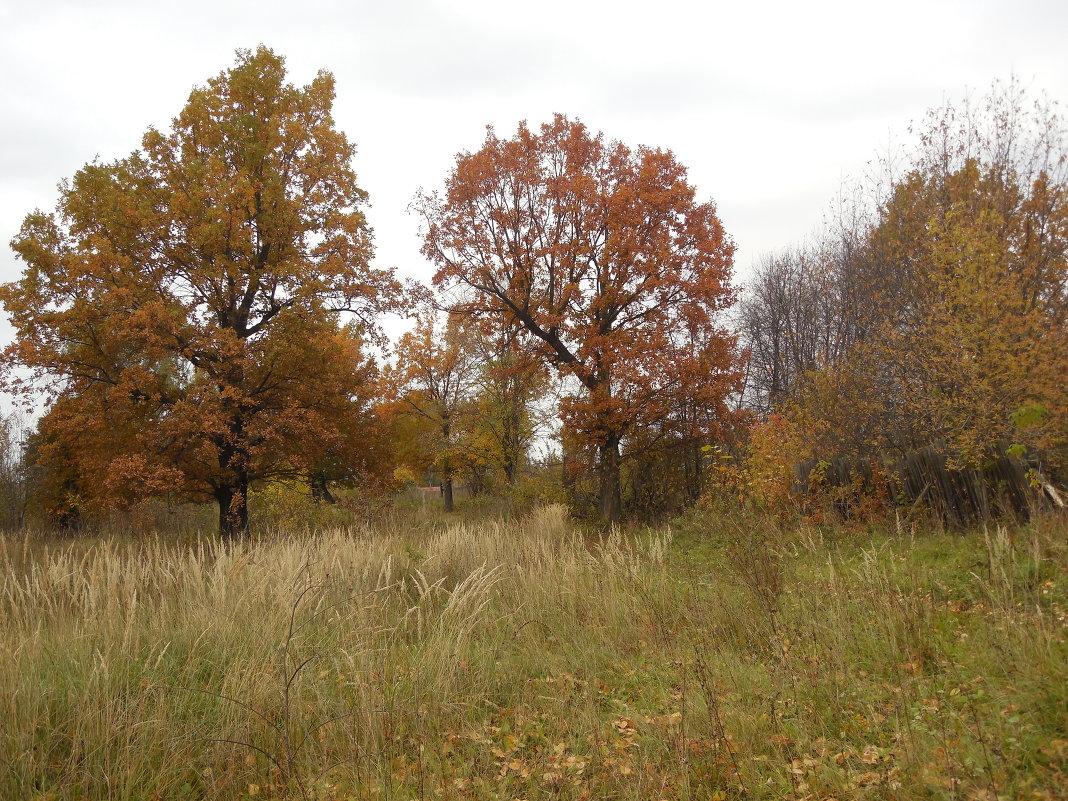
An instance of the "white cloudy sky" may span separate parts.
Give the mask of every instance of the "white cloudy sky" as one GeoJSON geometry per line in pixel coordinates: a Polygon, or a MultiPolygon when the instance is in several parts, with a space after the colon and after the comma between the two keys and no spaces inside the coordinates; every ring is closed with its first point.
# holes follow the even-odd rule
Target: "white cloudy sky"
{"type": "MultiPolygon", "coordinates": [[[[337,76],[336,122],[360,148],[356,168],[373,201],[369,219],[376,230],[379,262],[426,281],[431,271],[418,252],[417,221],[405,211],[416,189],[440,186],[458,151],[478,148],[488,123],[507,135],[521,118],[537,125],[559,110],[626,142],[671,148],[687,167],[702,199],[712,197],[738,246],[737,269],[742,278],[758,255],[797,242],[812,231],[844,178],[857,175],[889,142],[905,140],[909,123],[928,108],[1015,73],[1025,84],[1068,103],[1068,59],[1065,55],[1068,3],[1045,0],[946,2],[732,2],[546,0],[519,4],[504,0],[241,2],[193,0],[168,4],[126,0],[0,0],[0,242],[9,242],[27,211],[55,206],[57,183],[97,156],[107,161],[128,155],[149,125],[164,127],[184,103],[191,87],[234,63],[234,49],[266,44],[286,56],[292,80],[304,84],[322,67],[337,76]]],[[[0,281],[13,280],[21,269],[5,244],[0,253],[0,281]]],[[[0,342],[10,337],[10,329],[0,326],[0,342]]]]}

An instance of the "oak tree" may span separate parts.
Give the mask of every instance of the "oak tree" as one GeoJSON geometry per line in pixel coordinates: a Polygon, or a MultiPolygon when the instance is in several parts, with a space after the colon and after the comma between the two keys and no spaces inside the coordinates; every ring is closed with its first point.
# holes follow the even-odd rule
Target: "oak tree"
{"type": "Polygon", "coordinates": [[[336,461],[346,433],[369,418],[364,387],[369,370],[362,343],[378,336],[376,317],[399,302],[400,288],[390,272],[371,268],[372,237],[363,212],[366,196],[349,165],[355,149],[333,123],[334,78],[323,71],[304,88],[287,83],[283,59],[262,46],[254,52],[239,51],[236,65],[195,89],[168,131],[148,130],[138,151],[112,163],[90,163],[62,187],[57,212],[29,214],[12,245],[26,266],[23,278],[0,289],[0,296],[18,335],[4,355],[9,387],[46,392],[48,442],[75,460],[86,499],[102,506],[122,504],[165,491],[218,502],[221,534],[239,536],[248,526],[247,495],[253,482],[279,475],[310,475],[326,453],[336,461]],[[14,367],[29,372],[29,378],[15,378],[14,367]]]}
{"type": "Polygon", "coordinates": [[[692,418],[704,427],[726,414],[724,399],[735,388],[738,377],[734,341],[721,325],[718,314],[735,300],[730,281],[734,248],[710,202],[698,203],[685,171],[670,151],[644,147],[634,148],[590,133],[582,123],[559,115],[535,132],[522,123],[513,139],[500,139],[491,128],[480,151],[460,155],[442,194],[423,194],[415,203],[425,222],[424,252],[436,265],[435,286],[473,289],[475,297],[464,310],[525,330],[536,353],[577,387],[563,403],[567,424],[597,450],[601,515],[607,522],[620,519],[620,457],[627,436],[670,417],[675,399],[684,394],[703,410],[692,418]]]}

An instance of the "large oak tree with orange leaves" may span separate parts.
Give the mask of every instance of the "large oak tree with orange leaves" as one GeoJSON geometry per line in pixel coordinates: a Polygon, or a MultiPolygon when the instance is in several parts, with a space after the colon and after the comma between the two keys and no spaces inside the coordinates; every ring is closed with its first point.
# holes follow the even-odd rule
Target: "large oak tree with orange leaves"
{"type": "Polygon", "coordinates": [[[376,316],[399,301],[400,289],[391,273],[369,267],[373,241],[362,210],[366,199],[349,164],[355,150],[332,121],[333,78],[324,72],[303,88],[287,83],[283,59],[263,48],[239,52],[236,65],[194,90],[169,132],[149,129],[139,150],[121,161],[86,165],[63,190],[56,214],[31,213],[12,245],[26,267],[22,280],[3,286],[0,295],[18,335],[4,356],[9,386],[45,393],[51,409],[42,422],[42,446],[60,452],[75,465],[84,501],[107,506],[170,491],[219,503],[221,533],[233,537],[248,528],[247,495],[252,482],[274,476],[313,473],[325,456],[335,465],[350,450],[342,446],[370,416],[368,385],[375,371],[361,351],[363,342],[377,335],[376,316]]]}
{"type": "Polygon", "coordinates": [[[725,402],[738,380],[735,340],[722,326],[718,315],[736,299],[731,284],[733,248],[711,202],[698,203],[684,168],[669,151],[644,147],[634,149],[591,132],[581,123],[559,115],[535,132],[522,123],[512,139],[501,139],[490,129],[480,151],[460,155],[442,194],[424,194],[415,203],[425,222],[425,253],[436,265],[435,286],[466,289],[471,295],[463,310],[527,330],[532,347],[576,386],[562,408],[567,425],[597,451],[601,515],[607,522],[620,519],[620,447],[638,430],[670,432],[682,425],[690,436],[712,435],[728,414],[725,402]]]}

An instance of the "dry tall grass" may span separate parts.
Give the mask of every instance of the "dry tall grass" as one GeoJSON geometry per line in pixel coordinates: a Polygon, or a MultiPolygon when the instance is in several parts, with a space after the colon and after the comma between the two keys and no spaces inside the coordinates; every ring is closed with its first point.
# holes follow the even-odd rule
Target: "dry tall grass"
{"type": "Polygon", "coordinates": [[[561,507],[548,507],[519,522],[458,523],[419,531],[341,531],[233,545],[101,540],[48,545],[26,538],[0,539],[0,798],[180,799],[257,797],[338,798],[1054,798],[1068,777],[1064,521],[1014,532],[999,529],[971,537],[882,536],[827,542],[819,531],[753,536],[754,525],[705,523],[672,542],[668,532],[586,539],[575,532],[561,507]]]}

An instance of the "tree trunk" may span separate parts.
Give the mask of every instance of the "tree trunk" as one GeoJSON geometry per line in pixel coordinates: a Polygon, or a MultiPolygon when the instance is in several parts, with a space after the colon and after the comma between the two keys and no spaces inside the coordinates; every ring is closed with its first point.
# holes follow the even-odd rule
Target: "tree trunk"
{"type": "Polygon", "coordinates": [[[704,459],[700,443],[696,438],[691,438],[685,442],[684,446],[686,453],[684,460],[686,471],[686,501],[688,505],[695,504],[700,497],[702,488],[703,468],[704,459]]]}
{"type": "Polygon", "coordinates": [[[600,511],[602,519],[605,523],[612,524],[620,522],[621,518],[620,454],[619,449],[619,437],[611,434],[606,441],[600,447],[600,511]]]}
{"type": "Polygon", "coordinates": [[[311,494],[314,501],[318,503],[324,502],[330,504],[336,504],[336,499],[332,494],[329,489],[327,480],[322,473],[317,473],[312,475],[310,482],[311,494]]]}
{"type": "Polygon", "coordinates": [[[575,469],[573,468],[574,460],[572,452],[567,443],[566,438],[562,437],[561,460],[561,485],[568,498],[572,498],[575,485],[575,469]]]}
{"type": "MultiPolygon", "coordinates": [[[[248,452],[237,443],[244,444],[244,418],[238,410],[231,409],[227,435],[219,444],[218,462],[220,470],[219,484],[215,487],[215,496],[219,506],[219,533],[222,540],[231,541],[244,537],[248,531],[248,493],[250,482],[248,476],[248,452]]],[[[238,386],[242,378],[239,374],[230,385],[238,386]]],[[[220,390],[226,389],[220,385],[220,390]]]]}
{"type": "Polygon", "coordinates": [[[235,487],[224,487],[216,490],[215,496],[219,506],[219,533],[222,540],[233,541],[247,535],[249,522],[248,511],[248,486],[246,482],[243,486],[235,487]]]}
{"type": "Polygon", "coordinates": [[[450,476],[443,479],[442,486],[442,495],[444,503],[444,510],[447,512],[453,512],[455,509],[454,503],[453,482],[451,476],[450,476]]]}
{"type": "Polygon", "coordinates": [[[454,512],[454,499],[453,490],[451,454],[451,420],[449,414],[444,414],[441,423],[442,436],[445,447],[449,450],[442,466],[442,474],[441,491],[444,503],[444,511],[449,512],[454,512]]]}
{"type": "Polygon", "coordinates": [[[520,431],[522,424],[522,409],[517,407],[517,396],[513,396],[511,408],[506,411],[504,418],[504,428],[501,439],[503,455],[503,468],[507,484],[510,488],[515,485],[517,470],[522,457],[522,452],[520,431]]]}

